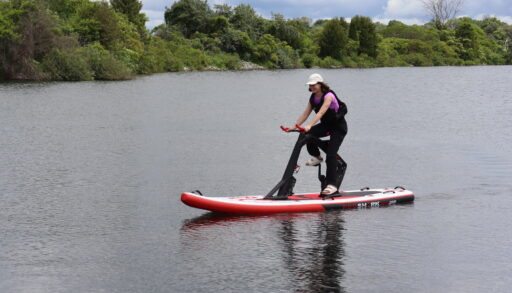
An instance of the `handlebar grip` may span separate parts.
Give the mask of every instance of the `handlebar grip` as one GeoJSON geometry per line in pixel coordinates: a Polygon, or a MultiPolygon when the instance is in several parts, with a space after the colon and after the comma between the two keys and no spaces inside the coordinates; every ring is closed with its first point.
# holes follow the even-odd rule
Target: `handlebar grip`
{"type": "Polygon", "coordinates": [[[304,132],[305,130],[305,129],[297,125],[296,124],[296,128],[298,129],[290,130],[290,128],[282,126],[280,126],[281,129],[286,132],[304,132]]]}
{"type": "Polygon", "coordinates": [[[300,132],[305,132],[305,128],[301,127],[301,126],[297,124],[294,126],[298,129],[299,129],[300,132]]]}

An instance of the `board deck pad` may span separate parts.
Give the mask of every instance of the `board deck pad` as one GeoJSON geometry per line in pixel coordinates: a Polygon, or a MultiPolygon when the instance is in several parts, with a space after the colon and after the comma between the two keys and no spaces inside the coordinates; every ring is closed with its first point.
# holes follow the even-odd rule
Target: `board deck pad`
{"type": "MultiPolygon", "coordinates": [[[[352,191],[342,192],[327,196],[328,198],[347,197],[353,197],[370,195],[380,193],[380,191],[374,191],[366,190],[364,191],[352,191]]],[[[296,194],[289,196],[287,200],[315,200],[322,199],[322,197],[318,194],[309,194],[301,195],[303,194],[295,195],[296,194]]]]}

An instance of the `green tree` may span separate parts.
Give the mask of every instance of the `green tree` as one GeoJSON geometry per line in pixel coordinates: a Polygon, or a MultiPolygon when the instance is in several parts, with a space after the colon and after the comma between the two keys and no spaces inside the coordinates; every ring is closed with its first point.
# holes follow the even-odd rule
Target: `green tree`
{"type": "Polygon", "coordinates": [[[372,57],[376,57],[377,53],[377,36],[375,30],[375,26],[370,18],[362,16],[356,16],[351,19],[349,30],[349,37],[353,40],[357,41],[359,45],[358,50],[358,55],[362,54],[366,54],[372,57]]]}
{"type": "Polygon", "coordinates": [[[95,42],[100,42],[102,46],[108,49],[113,49],[118,42],[122,41],[123,37],[120,25],[120,14],[119,16],[107,2],[84,2],[82,6],[78,7],[76,13],[71,20],[73,31],[78,34],[80,43],[84,45],[95,42]]]}
{"type": "Polygon", "coordinates": [[[60,18],[67,19],[75,14],[78,7],[79,7],[85,4],[84,3],[88,2],[88,0],[45,0],[48,2],[48,6],[50,10],[56,12],[60,18]]]}
{"type": "Polygon", "coordinates": [[[11,2],[0,1],[0,40],[6,41],[16,39],[21,36],[15,32],[17,27],[16,22],[21,12],[22,11],[13,7],[11,2]]]}
{"type": "Polygon", "coordinates": [[[54,30],[55,26],[55,20],[45,4],[40,1],[34,0],[19,0],[21,1],[4,2],[0,2],[0,46],[0,77],[8,79],[39,79],[44,78],[35,61],[39,61],[53,48],[59,45],[58,38],[54,30]]]}
{"type": "Polygon", "coordinates": [[[268,32],[280,40],[286,42],[295,49],[300,49],[304,48],[307,30],[307,26],[305,26],[304,22],[300,20],[286,20],[283,15],[279,14],[273,14],[271,24],[268,32]]]}
{"type": "Polygon", "coordinates": [[[167,8],[164,14],[165,21],[168,26],[177,26],[181,30],[185,37],[189,38],[196,32],[206,33],[208,28],[208,24],[213,12],[206,1],[200,0],[179,0],[172,5],[171,8],[167,8]]]}
{"type": "Polygon", "coordinates": [[[347,32],[342,24],[342,20],[336,18],[326,22],[323,26],[320,36],[318,41],[320,49],[319,56],[323,58],[329,56],[334,58],[338,60],[342,60],[344,54],[343,51],[346,45],[348,40],[347,32]]]}
{"type": "Polygon", "coordinates": [[[231,53],[236,53],[242,58],[246,60],[250,59],[251,55],[253,54],[254,46],[252,39],[248,35],[247,33],[235,29],[229,28],[218,38],[221,40],[220,45],[221,49],[226,52],[231,53]]]}
{"type": "Polygon", "coordinates": [[[115,11],[123,14],[127,16],[128,20],[136,25],[139,29],[143,29],[146,21],[147,21],[145,14],[141,13],[141,10],[143,5],[141,1],[137,0],[110,0],[110,2],[115,11]]]}
{"type": "Polygon", "coordinates": [[[232,27],[236,29],[247,33],[251,39],[256,40],[260,38],[266,31],[266,23],[264,19],[257,15],[254,9],[250,5],[244,4],[240,4],[234,8],[232,18],[231,16],[230,23],[234,26],[232,27]]]}
{"type": "Polygon", "coordinates": [[[440,39],[439,35],[447,30],[440,31],[436,29],[424,26],[414,25],[409,26],[399,22],[395,21],[382,29],[379,32],[383,37],[388,38],[392,37],[394,38],[417,39],[424,41],[434,42],[440,39]]]}
{"type": "Polygon", "coordinates": [[[464,60],[473,60],[479,58],[479,44],[477,32],[477,27],[469,22],[462,22],[456,29],[455,34],[458,40],[462,45],[462,50],[459,51],[459,56],[464,60]]]}
{"type": "Polygon", "coordinates": [[[254,56],[255,61],[262,64],[266,63],[271,66],[277,64],[279,60],[276,52],[278,48],[278,44],[276,40],[273,36],[269,34],[265,34],[258,40],[255,47],[254,56]]]}
{"type": "Polygon", "coordinates": [[[362,16],[357,15],[352,18],[351,19],[349,26],[348,36],[349,38],[358,42],[359,42],[359,36],[361,29],[361,20],[362,16]]]}
{"type": "Polygon", "coordinates": [[[233,11],[232,7],[227,4],[218,4],[214,5],[214,12],[216,16],[223,16],[229,19],[233,16],[233,11]]]}
{"type": "Polygon", "coordinates": [[[229,27],[230,26],[228,18],[224,16],[215,16],[211,18],[210,18],[207,25],[207,32],[210,34],[223,34],[229,27]]]}

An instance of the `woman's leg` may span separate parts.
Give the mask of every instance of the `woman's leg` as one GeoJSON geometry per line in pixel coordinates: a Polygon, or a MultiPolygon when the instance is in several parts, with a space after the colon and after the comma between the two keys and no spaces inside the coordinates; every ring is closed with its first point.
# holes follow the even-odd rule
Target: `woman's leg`
{"type": "MultiPolygon", "coordinates": [[[[327,130],[321,123],[313,126],[308,133],[319,138],[321,137],[325,137],[327,134],[327,130]]],[[[306,146],[307,146],[308,153],[312,156],[317,157],[321,156],[320,155],[319,147],[314,143],[309,142],[306,146]]]]}
{"type": "Polygon", "coordinates": [[[326,174],[326,183],[329,185],[336,185],[337,166],[337,162],[336,157],[342,142],[346,134],[344,131],[335,130],[331,133],[326,155],[326,163],[327,167],[326,174]]]}

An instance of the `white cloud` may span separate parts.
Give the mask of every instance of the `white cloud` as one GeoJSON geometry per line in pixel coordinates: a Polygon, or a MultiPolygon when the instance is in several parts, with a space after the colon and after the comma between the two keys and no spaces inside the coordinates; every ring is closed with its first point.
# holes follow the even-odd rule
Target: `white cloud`
{"type": "Polygon", "coordinates": [[[390,17],[404,17],[409,18],[412,16],[421,16],[425,15],[425,11],[422,3],[418,0],[388,0],[385,7],[384,6],[384,11],[383,15],[390,17]]]}
{"type": "Polygon", "coordinates": [[[487,17],[495,17],[500,20],[506,23],[511,24],[512,24],[512,16],[499,16],[491,14],[478,14],[480,15],[476,15],[474,18],[478,20],[481,20],[487,17]]]}
{"type": "Polygon", "coordinates": [[[154,27],[164,23],[165,22],[164,17],[164,12],[159,10],[144,10],[144,9],[140,11],[145,14],[147,16],[148,20],[146,23],[146,27],[150,29],[154,27]]]}
{"type": "Polygon", "coordinates": [[[408,25],[421,25],[426,23],[427,22],[423,19],[417,18],[385,18],[375,17],[373,18],[372,18],[374,22],[379,22],[383,24],[387,24],[392,20],[396,20],[408,25]]]}
{"type": "Polygon", "coordinates": [[[512,24],[512,16],[496,16],[497,18],[506,23],[511,24],[512,24]]]}
{"type": "Polygon", "coordinates": [[[502,15],[499,17],[503,17],[503,19],[510,19],[512,16],[512,5],[510,0],[489,0],[485,1],[479,0],[465,0],[461,11],[462,13],[471,17],[475,18],[479,15],[502,15]]]}

